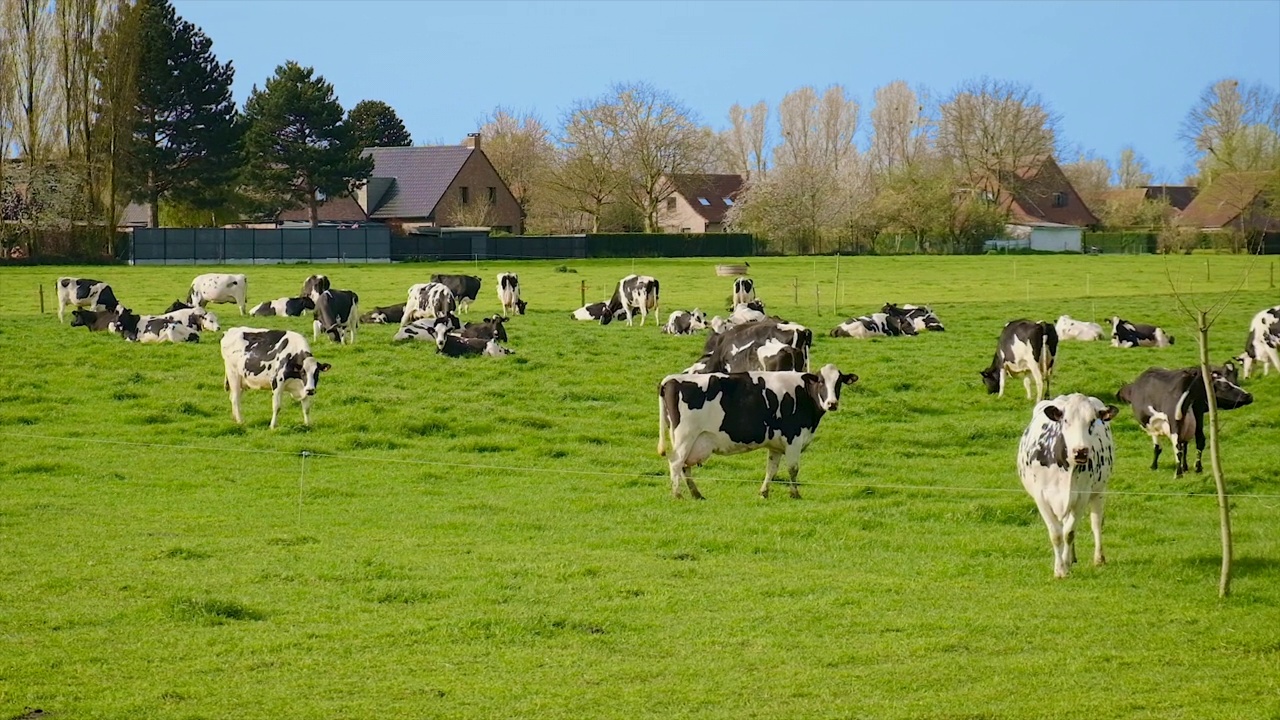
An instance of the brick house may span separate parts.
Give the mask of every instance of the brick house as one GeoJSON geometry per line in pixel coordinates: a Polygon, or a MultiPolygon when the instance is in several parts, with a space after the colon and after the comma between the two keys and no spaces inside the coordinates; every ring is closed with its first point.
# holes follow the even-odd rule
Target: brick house
{"type": "Polygon", "coordinates": [[[1036,250],[1081,252],[1084,228],[1097,226],[1100,220],[1089,208],[1051,155],[1033,159],[1017,170],[1004,175],[995,183],[994,200],[1010,213],[1010,219],[1005,232],[1013,238],[1027,241],[1029,248],[1036,250]]]}
{"type": "Polygon", "coordinates": [[[1280,229],[1280,208],[1268,195],[1268,186],[1280,189],[1280,179],[1275,172],[1255,171],[1222,174],[1209,185],[1203,188],[1178,216],[1176,222],[1183,226],[1208,231],[1233,230],[1243,232],[1251,231],[1274,232],[1280,229]]]}
{"type": "Polygon", "coordinates": [[[658,227],[664,232],[705,233],[727,232],[725,216],[743,187],[745,180],[740,174],[674,174],[667,179],[674,191],[658,209],[658,227]]]}

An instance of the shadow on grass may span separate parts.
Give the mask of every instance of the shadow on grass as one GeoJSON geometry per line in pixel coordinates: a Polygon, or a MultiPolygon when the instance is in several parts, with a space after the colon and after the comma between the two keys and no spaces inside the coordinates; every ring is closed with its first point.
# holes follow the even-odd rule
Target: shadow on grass
{"type": "Polygon", "coordinates": [[[214,626],[224,624],[230,621],[258,621],[266,618],[263,613],[236,601],[213,598],[198,599],[194,598],[179,598],[171,601],[168,608],[168,613],[173,619],[194,622],[198,624],[214,626]]]}
{"type": "MultiPolygon", "coordinates": [[[[1235,578],[1259,576],[1280,576],[1280,559],[1247,556],[1243,557],[1233,557],[1231,574],[1235,578]]],[[[1221,564],[1221,555],[1215,554],[1203,554],[1185,558],[1181,561],[1185,566],[1209,569],[1219,568],[1221,564]]]]}

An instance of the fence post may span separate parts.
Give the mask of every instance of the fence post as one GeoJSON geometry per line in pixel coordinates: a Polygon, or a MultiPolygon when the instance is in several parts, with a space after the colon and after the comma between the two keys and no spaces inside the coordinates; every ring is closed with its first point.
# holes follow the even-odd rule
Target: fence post
{"type": "Polygon", "coordinates": [[[580,283],[580,287],[582,306],[586,306],[585,299],[585,291],[586,287],[585,280],[581,280],[580,283]]]}
{"type": "Polygon", "coordinates": [[[1271,261],[1270,266],[1270,278],[1269,287],[1273,289],[1275,288],[1274,273],[1275,264],[1274,261],[1271,261]]]}
{"type": "Polygon", "coordinates": [[[43,315],[45,312],[45,306],[43,288],[43,284],[39,284],[39,297],[40,313],[43,315]]]}
{"type": "Polygon", "coordinates": [[[833,293],[833,312],[838,313],[839,309],[838,303],[840,283],[840,253],[836,252],[835,290],[833,293]]]}
{"type": "Polygon", "coordinates": [[[793,278],[793,304],[798,306],[798,278],[793,278]]]}

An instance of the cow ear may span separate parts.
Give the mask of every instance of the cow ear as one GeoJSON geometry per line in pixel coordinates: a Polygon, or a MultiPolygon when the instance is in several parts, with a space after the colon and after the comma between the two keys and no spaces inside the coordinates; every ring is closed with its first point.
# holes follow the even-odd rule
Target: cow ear
{"type": "Polygon", "coordinates": [[[317,367],[318,371],[322,372],[330,370],[332,366],[328,363],[319,363],[317,367]]]}
{"type": "Polygon", "coordinates": [[[1060,422],[1063,416],[1063,413],[1061,409],[1054,405],[1047,405],[1043,410],[1044,415],[1053,422],[1060,422]]]}
{"type": "Polygon", "coordinates": [[[822,378],[816,374],[810,373],[806,373],[802,376],[802,380],[806,385],[814,383],[821,382],[822,378]]]}
{"type": "Polygon", "coordinates": [[[848,374],[842,374],[841,376],[840,383],[848,385],[857,382],[860,378],[855,374],[852,373],[848,374]]]}
{"type": "Polygon", "coordinates": [[[1099,413],[1099,418],[1105,422],[1110,422],[1115,417],[1118,412],[1117,406],[1107,405],[1103,411],[1099,413]]]}

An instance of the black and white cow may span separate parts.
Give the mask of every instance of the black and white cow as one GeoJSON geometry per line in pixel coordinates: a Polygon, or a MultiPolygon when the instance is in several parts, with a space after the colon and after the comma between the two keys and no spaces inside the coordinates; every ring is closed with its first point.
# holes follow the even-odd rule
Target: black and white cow
{"type": "Polygon", "coordinates": [[[591,321],[596,321],[607,326],[612,320],[626,320],[626,313],[620,306],[610,312],[609,302],[597,302],[585,306],[574,311],[571,315],[574,320],[591,321]]]}
{"type": "Polygon", "coordinates": [[[398,305],[377,307],[372,311],[361,316],[360,323],[381,324],[400,324],[404,314],[405,305],[398,305]]]}
{"type": "Polygon", "coordinates": [[[1034,500],[1047,527],[1054,555],[1054,576],[1065,578],[1076,559],[1074,545],[1076,525],[1088,507],[1094,543],[1094,565],[1102,565],[1105,561],[1102,545],[1104,494],[1114,467],[1115,451],[1110,422],[1117,412],[1117,407],[1104,404],[1100,399],[1076,393],[1037,403],[1019,446],[1017,461],[1019,476],[1024,487],[1034,500]]]}
{"type": "Polygon", "coordinates": [[[503,342],[508,342],[508,337],[504,323],[509,319],[499,315],[487,317],[478,323],[468,322],[457,332],[461,337],[486,340],[493,339],[503,342]]]}
{"type": "Polygon", "coordinates": [[[447,331],[457,331],[461,329],[462,325],[456,315],[448,314],[436,318],[420,319],[400,327],[393,337],[393,342],[411,340],[436,342],[433,327],[438,323],[442,323],[447,326],[447,331]]]}
{"type": "Polygon", "coordinates": [[[309,298],[312,302],[312,309],[322,293],[331,288],[331,280],[325,275],[310,275],[304,282],[301,289],[300,297],[309,298]]]}
{"type": "Polygon", "coordinates": [[[244,389],[272,389],[272,415],[270,425],[273,429],[277,427],[279,411],[286,393],[299,400],[305,425],[310,425],[310,409],[321,374],[332,367],[316,360],[305,337],[297,332],[244,327],[229,328],[221,341],[221,350],[225,371],[225,386],[230,395],[233,419],[238,423],[243,423],[240,402],[244,389]]]}
{"type": "Polygon", "coordinates": [[[315,310],[316,306],[314,299],[309,296],[300,296],[298,297],[282,297],[272,301],[261,302],[250,311],[250,316],[277,316],[300,317],[304,312],[315,310]]]}
{"type": "Polygon", "coordinates": [[[659,456],[666,456],[668,435],[671,443],[669,463],[673,497],[681,498],[680,485],[682,478],[695,500],[703,498],[689,474],[690,468],[701,464],[714,454],[735,454],[763,448],[769,453],[760,496],[768,497],[770,486],[784,458],[790,474],[790,496],[799,498],[798,476],[801,453],[812,440],[824,413],[838,409],[842,386],[856,382],[857,375],[841,373],[835,365],[827,364],[818,373],[788,372],[761,372],[726,374],[672,374],[659,383],[659,456]]]}
{"type": "Polygon", "coordinates": [[[1112,326],[1111,343],[1113,347],[1123,348],[1146,347],[1167,347],[1173,345],[1175,340],[1161,328],[1151,325],[1133,323],[1118,317],[1111,317],[1112,326]]]}
{"type": "Polygon", "coordinates": [[[764,304],[757,300],[754,300],[747,303],[742,303],[735,305],[732,312],[727,320],[729,324],[736,325],[765,321],[768,317],[764,311],[764,304]]]}
{"type": "Polygon", "coordinates": [[[354,344],[359,324],[358,295],[353,291],[329,288],[321,293],[315,307],[313,318],[313,340],[318,339],[319,333],[325,333],[336,343],[354,344]]]}
{"type": "Polygon", "coordinates": [[[1025,373],[1023,380],[1028,399],[1031,399],[1031,384],[1034,379],[1036,387],[1036,402],[1043,400],[1048,387],[1055,361],[1058,339],[1054,325],[1046,322],[1036,322],[1020,319],[1009,322],[1002,331],[991,365],[980,373],[989,394],[1003,395],[1007,376],[1025,373]]]}
{"type": "Polygon", "coordinates": [[[882,307],[881,312],[893,316],[904,317],[909,320],[918,333],[927,331],[938,332],[945,331],[945,328],[936,314],[930,307],[910,304],[899,305],[887,303],[882,307]]]}
{"type": "Polygon", "coordinates": [[[661,329],[661,333],[676,335],[688,335],[706,329],[706,315],[700,309],[696,308],[691,311],[675,311],[670,315],[667,323],[661,329]]]}
{"type": "Polygon", "coordinates": [[[630,274],[620,280],[618,286],[609,302],[609,310],[614,311],[620,308],[624,311],[628,327],[633,325],[633,317],[637,310],[641,316],[641,327],[645,324],[648,315],[652,313],[655,319],[654,325],[659,324],[659,281],[650,276],[630,274]]]}
{"type": "Polygon", "coordinates": [[[440,316],[453,314],[457,307],[456,295],[445,284],[434,282],[423,284],[415,284],[409,289],[407,299],[400,322],[402,327],[418,319],[433,319],[440,316]]]}
{"type": "Polygon", "coordinates": [[[497,293],[504,314],[513,313],[524,316],[527,305],[520,297],[519,279],[517,274],[504,272],[497,275],[497,293]]]}
{"type": "Polygon", "coordinates": [[[1250,376],[1254,362],[1261,362],[1263,374],[1267,375],[1273,366],[1280,373],[1280,319],[1280,305],[1259,311],[1251,321],[1246,342],[1245,352],[1238,357],[1243,367],[1245,379],[1250,376]]]}
{"type": "Polygon", "coordinates": [[[731,301],[731,307],[752,302],[756,299],[756,295],[753,280],[749,278],[738,278],[734,280],[731,301]]]}
{"type": "Polygon", "coordinates": [[[769,320],[764,322],[734,326],[721,333],[709,335],[704,345],[704,353],[695,364],[686,369],[684,373],[730,373],[762,370],[763,359],[759,353],[771,340],[797,349],[803,355],[803,364],[801,369],[808,370],[809,355],[813,337],[812,331],[802,325],[769,320]]]}
{"type": "Polygon", "coordinates": [[[1067,315],[1061,315],[1054,325],[1060,341],[1072,340],[1081,341],[1093,341],[1102,340],[1104,332],[1102,326],[1097,323],[1076,320],[1067,315]]]}
{"type": "Polygon", "coordinates": [[[123,309],[110,285],[101,281],[83,278],[59,277],[56,282],[59,323],[64,322],[65,307],[82,308],[97,312],[113,311],[118,312],[123,309]]]}
{"type": "Polygon", "coordinates": [[[468,312],[469,305],[477,299],[481,285],[481,281],[479,277],[467,275],[433,274],[431,278],[431,283],[440,283],[451,291],[459,308],[463,313],[468,312]]]}
{"type": "Polygon", "coordinates": [[[437,318],[433,323],[427,326],[429,337],[435,341],[437,348],[437,353],[450,357],[488,356],[499,357],[514,354],[511,350],[499,345],[496,338],[465,337],[459,333],[454,332],[446,318],[437,318]]]}
{"type": "MultiPolygon", "coordinates": [[[[1139,376],[1134,382],[1124,386],[1117,392],[1117,397],[1131,406],[1140,425],[1151,437],[1153,442],[1153,458],[1151,469],[1156,470],[1161,452],[1160,437],[1169,437],[1175,450],[1176,476],[1181,477],[1188,469],[1188,446],[1191,439],[1195,439],[1197,451],[1196,473],[1202,472],[1202,454],[1205,444],[1203,416],[1208,412],[1208,400],[1199,368],[1172,369],[1150,368],[1139,376]]],[[[1254,397],[1233,382],[1222,371],[1212,371],[1212,378],[1215,398],[1219,410],[1231,410],[1250,404],[1254,397]]]]}
{"type": "Polygon", "coordinates": [[[71,327],[86,327],[90,332],[105,331],[110,329],[110,324],[119,319],[120,313],[116,311],[105,311],[99,312],[77,308],[72,311],[71,327]]]}
{"type": "Polygon", "coordinates": [[[915,325],[907,316],[899,314],[875,313],[869,315],[852,318],[837,326],[830,331],[830,337],[866,338],[888,336],[914,336],[918,334],[915,325]]]}
{"type": "Polygon", "coordinates": [[[246,315],[247,279],[244,274],[207,273],[197,276],[191,283],[186,303],[192,306],[204,307],[210,303],[222,303],[237,304],[241,315],[246,315]]]}
{"type": "Polygon", "coordinates": [[[192,308],[188,307],[168,312],[162,315],[137,315],[127,308],[121,311],[115,321],[109,323],[108,330],[118,334],[128,341],[146,344],[167,342],[178,343],[199,341],[199,332],[203,330],[214,332],[219,331],[219,324],[216,315],[202,308],[192,308]]]}
{"type": "Polygon", "coordinates": [[[758,363],[758,370],[766,372],[789,371],[805,371],[806,357],[805,352],[796,347],[780,341],[775,338],[771,338],[755,349],[756,362],[758,363]]]}

